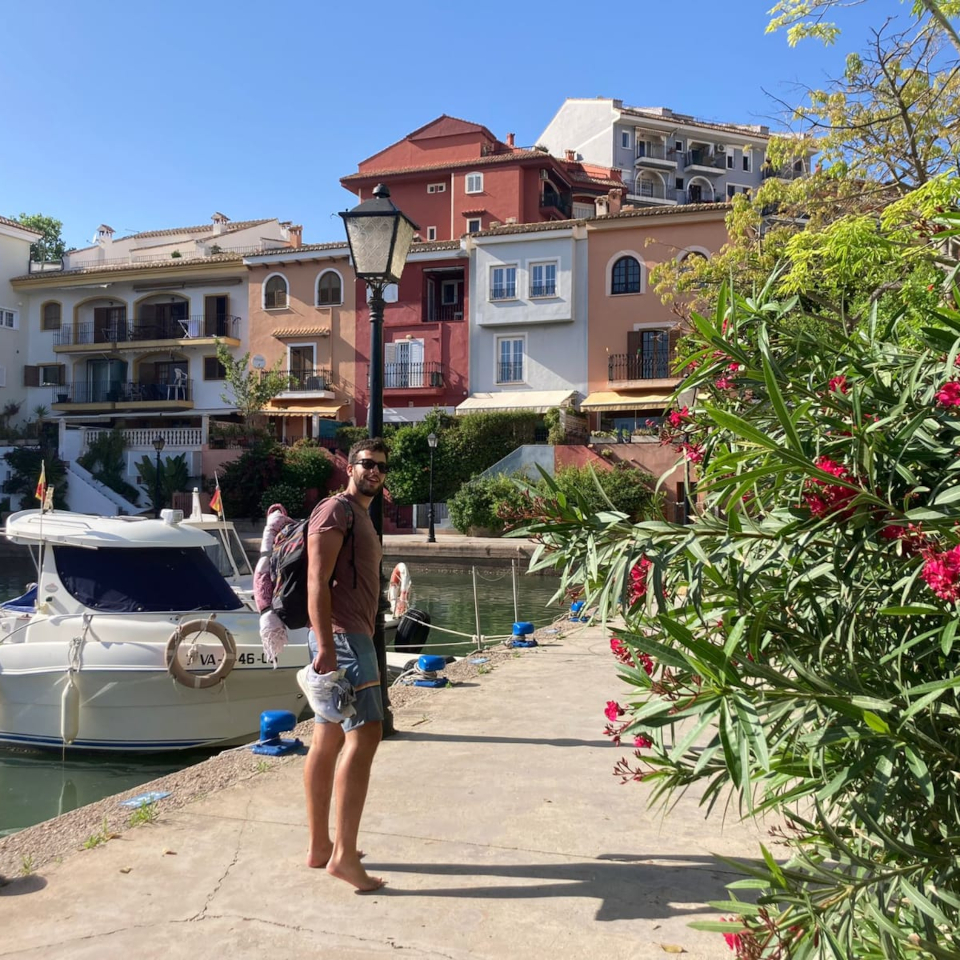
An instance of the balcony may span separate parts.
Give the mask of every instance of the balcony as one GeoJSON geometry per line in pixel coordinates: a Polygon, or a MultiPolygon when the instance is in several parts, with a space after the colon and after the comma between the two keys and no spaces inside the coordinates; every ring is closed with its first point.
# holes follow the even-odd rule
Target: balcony
{"type": "Polygon", "coordinates": [[[522,361],[509,361],[496,363],[496,384],[519,383],[524,383],[523,369],[523,365],[522,361]]]}
{"type": "Polygon", "coordinates": [[[677,151],[673,148],[669,148],[662,143],[647,141],[638,141],[636,145],[636,166],[641,167],[647,166],[662,169],[675,169],[677,165],[677,151]]]}
{"type": "Polygon", "coordinates": [[[383,390],[390,391],[422,390],[427,392],[444,390],[446,383],[444,364],[432,361],[419,363],[401,362],[384,363],[384,379],[383,390]]]}
{"type": "Polygon", "coordinates": [[[648,354],[611,354],[608,359],[608,380],[610,385],[618,384],[622,386],[632,381],[664,381],[668,380],[672,383],[675,379],[671,372],[675,354],[667,349],[658,349],[648,354]]]}
{"type": "Polygon", "coordinates": [[[312,370],[281,370],[280,375],[288,380],[285,392],[290,393],[317,392],[330,392],[332,388],[332,378],[329,370],[317,368],[312,370]]]}
{"type": "Polygon", "coordinates": [[[764,165],[761,169],[761,180],[774,179],[793,180],[806,175],[805,162],[801,160],[797,160],[792,165],[788,165],[778,168],[774,168],[768,165],[764,165]]]}
{"type": "Polygon", "coordinates": [[[724,154],[717,154],[705,149],[695,149],[684,153],[684,169],[688,171],[699,172],[718,176],[726,172],[726,162],[724,154]]]}
{"type": "Polygon", "coordinates": [[[540,212],[546,216],[556,216],[560,219],[570,219],[572,215],[572,201],[569,195],[559,193],[553,190],[544,190],[540,198],[539,204],[540,212]]]}
{"type": "Polygon", "coordinates": [[[440,305],[425,303],[423,307],[422,316],[422,322],[443,322],[462,321],[464,317],[464,305],[461,301],[457,303],[440,305]]]}
{"type": "Polygon", "coordinates": [[[217,337],[239,341],[240,316],[208,317],[204,315],[195,315],[183,318],[162,320],[137,318],[104,325],[91,321],[64,324],[54,332],[53,342],[55,350],[78,347],[94,347],[104,344],[116,345],[166,341],[212,340],[217,337]]]}
{"type": "Polygon", "coordinates": [[[138,381],[77,382],[58,385],[51,388],[52,408],[67,411],[72,406],[95,406],[107,409],[139,405],[193,407],[193,380],[182,378],[170,383],[162,383],[138,381]]]}

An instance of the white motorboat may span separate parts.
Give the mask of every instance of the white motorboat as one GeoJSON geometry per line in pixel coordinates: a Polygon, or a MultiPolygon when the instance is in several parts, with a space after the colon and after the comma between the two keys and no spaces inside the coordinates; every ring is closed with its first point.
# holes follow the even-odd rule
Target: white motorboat
{"type": "Polygon", "coordinates": [[[262,653],[258,613],[246,607],[206,554],[211,545],[211,535],[181,522],[180,511],[165,511],[161,520],[28,510],[11,515],[6,522],[7,539],[31,546],[38,560],[37,593],[0,605],[0,743],[90,750],[147,752],[230,745],[255,738],[264,710],[289,710],[298,716],[305,703],[294,674],[309,658],[305,637],[291,637],[274,667],[262,653]]]}

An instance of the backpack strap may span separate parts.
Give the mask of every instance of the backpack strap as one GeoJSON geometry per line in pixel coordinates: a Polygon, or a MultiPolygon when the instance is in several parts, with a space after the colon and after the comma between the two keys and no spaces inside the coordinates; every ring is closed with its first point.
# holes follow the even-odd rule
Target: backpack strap
{"type": "MultiPolygon", "coordinates": [[[[357,589],[357,571],[355,557],[355,539],[353,535],[353,529],[355,520],[355,516],[352,501],[347,497],[341,494],[337,494],[336,499],[347,508],[347,531],[344,537],[344,545],[348,539],[351,543],[351,554],[350,561],[353,573],[353,589],[357,589]]],[[[340,548],[343,549],[343,543],[340,548]]]]}

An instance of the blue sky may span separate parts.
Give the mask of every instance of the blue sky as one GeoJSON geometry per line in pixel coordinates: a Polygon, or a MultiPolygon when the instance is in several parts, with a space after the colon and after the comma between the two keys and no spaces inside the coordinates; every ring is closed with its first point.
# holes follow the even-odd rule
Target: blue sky
{"type": "Polygon", "coordinates": [[[416,2],[404,5],[373,0],[356,6],[289,0],[285,5],[215,0],[92,0],[87,4],[52,0],[42,4],[6,4],[0,85],[7,140],[0,156],[0,215],[40,212],[60,218],[68,245],[86,246],[101,221],[124,233],[207,222],[218,209],[235,220],[274,216],[304,224],[305,242],[340,240],[343,235],[337,212],[355,203],[337,182],[363,159],[444,112],[485,125],[501,138],[515,131],[518,145],[532,145],[566,97],[613,96],[635,106],[663,105],[704,119],[777,125],[780,108],[769,95],[795,102],[801,84],[817,85],[841,71],[845,53],[863,46],[870,28],[892,13],[907,23],[907,8],[895,0],[872,0],[837,17],[845,32],[837,46],[826,50],[812,41],[790,50],[783,34],[764,35],[770,1],[760,2],[592,5],[559,0],[550,4],[416,2]]]}

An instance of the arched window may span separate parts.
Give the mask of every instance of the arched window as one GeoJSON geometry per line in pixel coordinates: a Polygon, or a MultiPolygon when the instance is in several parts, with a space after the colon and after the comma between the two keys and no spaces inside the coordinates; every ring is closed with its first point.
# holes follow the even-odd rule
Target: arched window
{"type": "Polygon", "coordinates": [[[286,279],[283,275],[275,274],[268,278],[265,283],[263,289],[263,304],[265,309],[278,308],[285,308],[288,304],[288,288],[286,279]]]}
{"type": "Polygon", "coordinates": [[[611,286],[612,295],[637,293],[641,293],[641,267],[637,259],[631,256],[623,256],[615,262],[612,269],[611,286]]]}
{"type": "Polygon", "coordinates": [[[316,299],[317,305],[338,305],[342,303],[342,287],[340,275],[336,271],[330,270],[323,273],[319,278],[317,286],[317,295],[316,299]]]}
{"type": "Polygon", "coordinates": [[[61,326],[62,310],[60,302],[52,301],[42,304],[42,330],[59,330],[61,326]]]}

